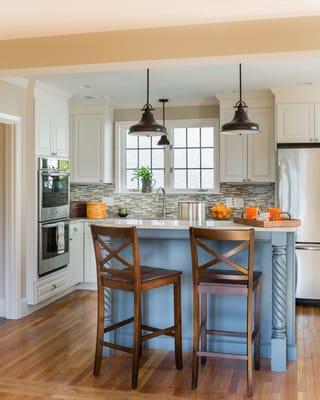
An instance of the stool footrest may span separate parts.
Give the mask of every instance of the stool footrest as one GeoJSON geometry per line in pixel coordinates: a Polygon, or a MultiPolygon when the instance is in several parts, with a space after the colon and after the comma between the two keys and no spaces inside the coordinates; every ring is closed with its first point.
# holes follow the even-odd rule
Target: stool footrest
{"type": "Polygon", "coordinates": [[[206,334],[211,335],[225,336],[236,337],[242,337],[246,338],[247,337],[247,333],[245,332],[240,332],[224,331],[220,330],[206,329],[206,334]]]}
{"type": "MultiPolygon", "coordinates": [[[[239,332],[225,331],[209,329],[206,329],[206,334],[209,335],[225,336],[232,337],[240,337],[245,338],[247,337],[247,333],[245,332],[239,332]]],[[[252,335],[252,339],[254,340],[259,330],[259,327],[256,327],[253,332],[252,335]]]]}
{"type": "Polygon", "coordinates": [[[174,337],[175,333],[175,326],[170,327],[161,329],[157,328],[150,327],[145,325],[142,325],[142,329],[144,329],[153,333],[142,336],[142,341],[148,340],[163,335],[170,336],[174,337]]]}
{"type": "Polygon", "coordinates": [[[133,354],[133,349],[128,347],[124,346],[109,342],[105,342],[104,340],[103,344],[104,346],[117,350],[123,351],[129,353],[133,354]]]}
{"type": "Polygon", "coordinates": [[[224,353],[206,352],[202,351],[198,351],[197,354],[197,356],[209,357],[214,358],[228,358],[233,359],[246,360],[248,359],[247,355],[234,354],[224,353]]]}
{"type": "Polygon", "coordinates": [[[132,317],[127,319],[111,325],[107,327],[104,328],[104,333],[106,333],[119,328],[125,325],[132,323],[134,320],[134,318],[132,317]]]}

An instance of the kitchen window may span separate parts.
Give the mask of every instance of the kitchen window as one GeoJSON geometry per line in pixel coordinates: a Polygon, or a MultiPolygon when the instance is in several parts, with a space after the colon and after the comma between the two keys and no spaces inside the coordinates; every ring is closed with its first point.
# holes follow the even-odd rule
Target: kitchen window
{"type": "Polygon", "coordinates": [[[152,171],[155,180],[154,189],[161,186],[165,188],[167,192],[177,193],[202,192],[218,192],[218,161],[219,129],[218,120],[214,119],[206,120],[200,120],[181,120],[167,121],[166,125],[171,146],[163,148],[157,145],[159,137],[137,137],[128,134],[128,129],[135,122],[120,122],[116,123],[117,150],[118,160],[116,160],[116,173],[117,191],[122,192],[139,192],[141,183],[132,179],[135,169],[142,166],[148,166],[152,171]]]}

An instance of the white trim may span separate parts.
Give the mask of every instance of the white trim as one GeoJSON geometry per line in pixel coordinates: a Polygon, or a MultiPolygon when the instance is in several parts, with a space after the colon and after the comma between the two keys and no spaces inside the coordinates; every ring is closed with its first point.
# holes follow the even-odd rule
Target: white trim
{"type": "Polygon", "coordinates": [[[0,317],[4,318],[6,315],[5,300],[6,299],[0,299],[0,317]]]}
{"type": "Polygon", "coordinates": [[[20,318],[21,314],[21,258],[22,200],[22,181],[21,172],[22,168],[21,164],[22,146],[21,118],[16,116],[0,113],[0,123],[6,124],[5,157],[5,236],[6,240],[5,245],[5,318],[14,319],[20,318]]]}
{"type": "MultiPolygon", "coordinates": [[[[178,107],[199,106],[212,106],[219,105],[219,103],[215,97],[210,98],[212,99],[199,99],[195,98],[188,100],[170,100],[170,104],[171,105],[166,108],[178,107]]],[[[119,103],[113,102],[112,105],[113,109],[119,110],[124,109],[140,109],[141,107],[141,103],[133,102],[119,103]]],[[[158,105],[159,109],[162,106],[158,105]]],[[[156,104],[156,102],[154,102],[154,107],[156,104]]]]}
{"type": "MultiPolygon", "coordinates": [[[[274,107],[274,95],[271,90],[259,90],[261,91],[249,92],[243,92],[243,98],[247,103],[249,108],[257,108],[274,107]]],[[[217,93],[216,96],[218,100],[220,105],[220,109],[230,109],[234,108],[235,102],[239,100],[239,95],[238,91],[230,93],[217,93]]]]}
{"type": "Polygon", "coordinates": [[[37,81],[33,81],[34,83],[34,95],[36,96],[38,91],[50,93],[50,94],[59,96],[64,97],[67,99],[68,99],[72,97],[72,93],[67,92],[60,89],[56,87],[46,83],[45,82],[36,80],[37,81]]]}
{"type": "MultiPolygon", "coordinates": [[[[172,179],[172,175],[170,171],[172,164],[172,153],[171,149],[165,149],[165,170],[164,185],[167,193],[172,195],[189,194],[197,194],[201,195],[210,194],[220,194],[219,181],[219,170],[220,162],[219,158],[220,154],[219,131],[219,118],[211,118],[209,119],[194,119],[172,120],[166,120],[166,126],[168,131],[169,139],[171,139],[173,128],[180,127],[191,126],[198,127],[200,123],[203,126],[214,126],[214,189],[202,190],[179,190],[173,189],[171,185],[172,179]]],[[[124,189],[122,185],[125,181],[125,170],[124,166],[125,160],[124,134],[128,127],[137,122],[135,121],[117,121],[115,124],[115,189],[116,193],[125,194],[141,194],[141,192],[132,191],[124,189]]]]}
{"type": "Polygon", "coordinates": [[[21,87],[25,89],[28,87],[29,80],[26,78],[18,76],[14,77],[5,77],[1,78],[1,82],[2,81],[13,84],[14,85],[21,87]]]}
{"type": "Polygon", "coordinates": [[[304,103],[316,103],[320,102],[320,88],[311,87],[303,86],[295,86],[297,87],[277,88],[271,88],[271,90],[275,96],[275,104],[284,103],[295,103],[299,104],[304,103]]]}

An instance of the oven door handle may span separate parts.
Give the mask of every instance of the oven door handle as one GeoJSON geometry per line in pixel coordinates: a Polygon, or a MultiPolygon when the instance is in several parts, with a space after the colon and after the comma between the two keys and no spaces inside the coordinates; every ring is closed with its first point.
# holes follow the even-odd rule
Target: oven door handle
{"type": "Polygon", "coordinates": [[[44,171],[40,171],[40,174],[43,176],[70,176],[70,172],[52,172],[44,171]]]}
{"type": "Polygon", "coordinates": [[[67,220],[68,221],[60,221],[55,223],[45,224],[47,223],[42,224],[42,228],[50,228],[57,227],[59,223],[60,224],[62,222],[65,224],[63,225],[69,225],[69,221],[67,220]]]}

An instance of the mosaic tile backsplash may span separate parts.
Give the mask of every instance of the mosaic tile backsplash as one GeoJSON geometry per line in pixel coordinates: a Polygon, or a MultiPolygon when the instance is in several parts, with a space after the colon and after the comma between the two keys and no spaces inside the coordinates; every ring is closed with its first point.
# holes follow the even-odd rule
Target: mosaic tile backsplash
{"type": "MultiPolygon", "coordinates": [[[[118,208],[121,205],[126,205],[130,216],[146,219],[154,219],[162,217],[162,201],[161,194],[159,201],[156,201],[156,193],[147,194],[139,193],[126,194],[120,193],[116,193],[112,184],[71,184],[71,201],[79,201],[102,200],[102,196],[109,196],[114,198],[114,207],[108,207],[108,214],[111,216],[117,216],[118,208]]],[[[244,199],[244,207],[252,205],[258,206],[261,210],[265,211],[270,207],[275,206],[275,183],[262,184],[240,185],[224,183],[220,185],[220,194],[210,194],[206,193],[200,194],[166,194],[166,212],[168,218],[177,218],[178,212],[178,201],[207,201],[208,208],[218,202],[225,203],[227,197],[235,197],[244,199]]]]}

